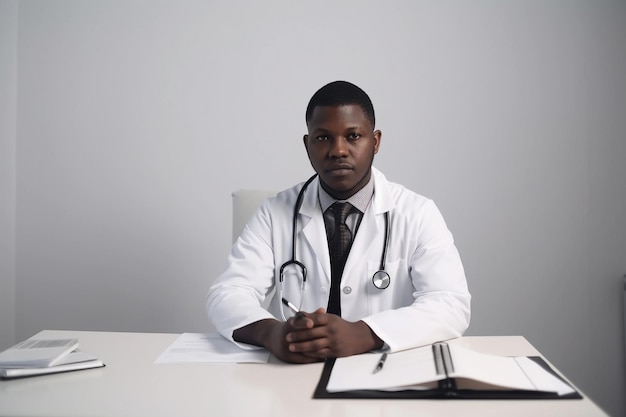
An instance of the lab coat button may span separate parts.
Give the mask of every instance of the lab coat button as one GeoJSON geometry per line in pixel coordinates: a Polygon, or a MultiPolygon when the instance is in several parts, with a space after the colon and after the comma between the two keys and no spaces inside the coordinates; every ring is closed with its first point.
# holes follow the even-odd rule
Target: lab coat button
{"type": "Polygon", "coordinates": [[[350,286],[345,286],[343,289],[344,294],[350,294],[352,290],[350,286]]]}
{"type": "Polygon", "coordinates": [[[322,293],[327,293],[328,290],[327,287],[323,287],[325,286],[321,287],[321,289],[320,289],[322,293]]]}

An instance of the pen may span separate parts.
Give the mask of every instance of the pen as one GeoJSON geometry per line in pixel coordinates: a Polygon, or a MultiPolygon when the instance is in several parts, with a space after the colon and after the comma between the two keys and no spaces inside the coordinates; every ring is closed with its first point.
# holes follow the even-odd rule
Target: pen
{"type": "Polygon", "coordinates": [[[293,304],[283,297],[282,299],[282,303],[288,307],[295,315],[296,318],[300,318],[304,316],[302,312],[300,312],[298,308],[293,305],[293,304]]]}
{"type": "Polygon", "coordinates": [[[374,374],[382,370],[385,362],[387,358],[388,354],[386,352],[382,354],[382,355],[377,363],[377,364],[373,371],[374,374]]]}

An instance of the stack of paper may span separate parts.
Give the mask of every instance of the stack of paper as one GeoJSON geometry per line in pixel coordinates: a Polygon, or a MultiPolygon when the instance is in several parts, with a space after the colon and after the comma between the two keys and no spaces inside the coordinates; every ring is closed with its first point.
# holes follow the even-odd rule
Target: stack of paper
{"type": "Polygon", "coordinates": [[[78,339],[28,339],[0,353],[0,378],[6,379],[86,369],[105,366],[101,360],[90,354],[78,351],[78,339]]]}

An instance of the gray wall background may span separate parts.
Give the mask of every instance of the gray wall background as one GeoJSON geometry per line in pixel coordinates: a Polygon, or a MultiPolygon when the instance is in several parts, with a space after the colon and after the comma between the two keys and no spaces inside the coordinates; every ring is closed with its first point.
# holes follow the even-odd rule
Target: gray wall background
{"type": "Polygon", "coordinates": [[[625,1],[392,1],[384,2],[340,1],[291,2],[147,1],[112,2],[0,0],[0,348],[45,329],[177,332],[211,330],[204,312],[205,291],[225,266],[231,238],[231,191],[242,188],[283,189],[312,174],[302,143],[305,105],[313,92],[328,81],[345,78],[363,87],[373,98],[383,142],[375,163],[388,177],[436,200],[455,236],[465,264],[474,304],[470,335],[523,335],[611,415],[623,415],[625,386],[622,281],[626,268],[626,7],[625,1]]]}
{"type": "Polygon", "coordinates": [[[15,341],[15,294],[16,272],[15,265],[16,195],[15,191],[16,183],[16,158],[17,88],[17,3],[0,0],[0,7],[0,350],[10,346],[15,341]]]}

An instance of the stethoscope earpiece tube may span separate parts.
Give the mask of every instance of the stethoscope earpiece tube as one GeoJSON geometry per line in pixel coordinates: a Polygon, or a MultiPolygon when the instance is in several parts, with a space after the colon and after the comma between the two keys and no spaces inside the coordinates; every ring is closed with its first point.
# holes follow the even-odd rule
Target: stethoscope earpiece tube
{"type": "MultiPolygon", "coordinates": [[[[313,174],[304,184],[297,197],[292,220],[292,248],[291,259],[281,265],[279,272],[279,285],[278,289],[280,298],[283,297],[284,274],[285,268],[291,265],[294,265],[301,270],[302,280],[300,291],[301,291],[300,303],[302,303],[302,295],[305,289],[307,274],[307,270],[305,266],[296,259],[297,226],[297,222],[298,214],[302,204],[304,193],[309,184],[314,180],[317,174],[313,174]]],[[[286,320],[282,303],[281,306],[281,315],[283,320],[286,320]]]]}
{"type": "Polygon", "coordinates": [[[296,259],[296,252],[297,230],[297,220],[299,211],[302,205],[303,196],[305,191],[311,182],[316,178],[317,174],[313,174],[304,184],[297,197],[296,203],[294,207],[292,222],[292,251],[291,260],[283,265],[281,268],[281,270],[289,263],[299,263],[296,259]]]}

